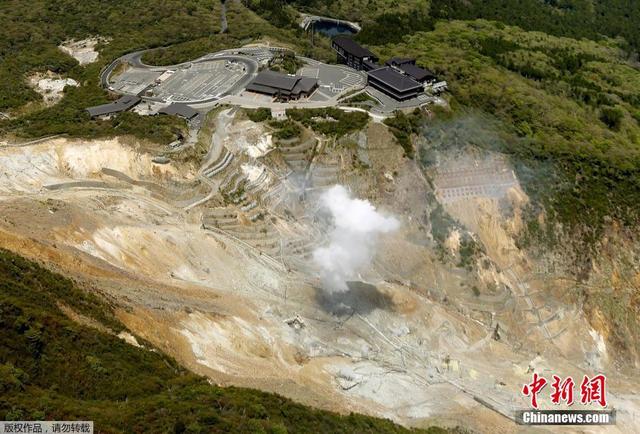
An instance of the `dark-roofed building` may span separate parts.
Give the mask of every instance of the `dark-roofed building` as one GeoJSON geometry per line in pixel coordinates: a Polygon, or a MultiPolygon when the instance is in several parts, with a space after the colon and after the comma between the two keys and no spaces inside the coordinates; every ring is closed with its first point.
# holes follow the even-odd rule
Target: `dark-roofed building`
{"type": "Polygon", "coordinates": [[[415,65],[417,60],[410,58],[394,57],[390,59],[386,62],[387,67],[388,66],[398,66],[407,64],[411,64],[415,65]]]}
{"type": "Polygon", "coordinates": [[[412,78],[397,71],[390,67],[386,66],[378,69],[367,72],[369,85],[376,89],[397,100],[402,101],[417,97],[423,90],[423,85],[412,78]]]}
{"type": "Polygon", "coordinates": [[[437,81],[436,75],[432,72],[416,65],[416,59],[395,57],[387,61],[385,65],[389,66],[421,83],[433,83],[437,81]]]}
{"type": "Polygon", "coordinates": [[[437,79],[436,75],[432,72],[426,69],[417,66],[413,64],[404,64],[398,68],[407,75],[411,77],[415,80],[421,83],[434,83],[437,79]]]}
{"type": "Polygon", "coordinates": [[[318,86],[318,82],[316,78],[288,75],[268,70],[264,70],[258,74],[254,80],[246,87],[247,91],[269,95],[280,100],[285,100],[298,99],[302,97],[308,97],[315,91],[318,86]]]}
{"type": "Polygon", "coordinates": [[[199,114],[196,110],[189,106],[185,104],[177,103],[173,103],[163,108],[157,112],[161,114],[172,115],[180,116],[188,120],[195,118],[199,114]]]}
{"type": "Polygon", "coordinates": [[[379,59],[376,55],[366,48],[361,46],[351,38],[344,36],[338,36],[332,40],[332,47],[337,53],[337,59],[338,63],[344,64],[354,69],[367,71],[378,66],[377,63],[379,59]]]}
{"type": "Polygon", "coordinates": [[[138,104],[141,100],[141,98],[137,96],[125,95],[113,103],[105,104],[88,108],[86,110],[92,118],[103,116],[126,111],[132,108],[138,104]]]}

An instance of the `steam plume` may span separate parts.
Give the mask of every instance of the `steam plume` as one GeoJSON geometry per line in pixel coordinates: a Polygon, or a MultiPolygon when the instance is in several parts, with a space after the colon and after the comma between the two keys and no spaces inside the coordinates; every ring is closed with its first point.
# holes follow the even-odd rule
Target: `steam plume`
{"type": "Polygon", "coordinates": [[[332,291],[344,291],[348,289],[346,282],[354,280],[358,277],[358,273],[371,264],[374,255],[379,234],[392,232],[399,228],[399,221],[393,217],[387,217],[378,212],[369,201],[352,198],[347,190],[343,186],[337,185],[322,194],[320,198],[320,206],[330,214],[332,221],[328,245],[316,249],[313,254],[314,263],[320,268],[322,281],[326,289],[332,291]]]}

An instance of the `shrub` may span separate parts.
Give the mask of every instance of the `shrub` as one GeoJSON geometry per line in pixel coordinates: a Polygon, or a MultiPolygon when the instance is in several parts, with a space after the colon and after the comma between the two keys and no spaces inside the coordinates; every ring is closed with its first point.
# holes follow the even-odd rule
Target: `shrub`
{"type": "Polygon", "coordinates": [[[600,109],[600,120],[604,123],[610,128],[615,130],[619,129],[620,126],[624,117],[624,111],[618,107],[611,107],[605,106],[600,109]]]}
{"type": "Polygon", "coordinates": [[[245,112],[250,120],[257,123],[266,121],[272,119],[271,110],[267,108],[260,108],[252,110],[250,109],[245,109],[245,112]]]}

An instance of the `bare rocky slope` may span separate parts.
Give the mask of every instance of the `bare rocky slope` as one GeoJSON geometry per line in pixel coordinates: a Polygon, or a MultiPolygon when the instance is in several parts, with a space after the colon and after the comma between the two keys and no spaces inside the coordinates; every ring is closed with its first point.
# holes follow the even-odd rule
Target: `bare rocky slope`
{"type": "Polygon", "coordinates": [[[618,246],[627,239],[614,233],[609,239],[611,255],[594,264],[590,282],[578,282],[563,268],[561,258],[548,262],[517,246],[528,199],[505,156],[468,147],[439,152],[430,166],[406,159],[386,125],[372,122],[362,131],[334,141],[305,130],[296,141],[277,141],[270,126],[251,122],[238,110],[219,111],[217,125],[225,125],[207,142],[213,151],[200,164],[178,157],[164,166],[151,161],[161,149],[124,139],[82,141],[57,139],[26,146],[7,146],[0,149],[0,163],[6,175],[0,179],[0,238],[4,247],[44,263],[96,289],[117,307],[117,314],[130,333],[153,344],[191,370],[224,385],[246,386],[279,393],[304,403],[341,412],[356,411],[390,418],[408,426],[459,425],[481,432],[516,432],[512,411],[529,406],[519,390],[533,371],[579,376],[606,371],[609,382],[609,402],[618,410],[618,423],[610,432],[630,432],[638,429],[637,378],[610,341],[617,328],[598,313],[605,305],[584,305],[575,288],[625,281],[637,286],[639,277],[632,264],[622,268],[618,246]],[[361,272],[345,293],[326,292],[312,257],[314,249],[327,243],[328,224],[318,217],[318,194],[335,184],[345,185],[354,197],[365,199],[402,222],[399,231],[382,236],[371,267],[361,272]]]}

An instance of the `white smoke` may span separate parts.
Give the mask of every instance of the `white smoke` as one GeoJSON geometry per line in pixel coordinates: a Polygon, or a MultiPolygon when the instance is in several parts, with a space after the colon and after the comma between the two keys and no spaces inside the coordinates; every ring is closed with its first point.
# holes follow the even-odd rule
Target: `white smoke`
{"type": "Polygon", "coordinates": [[[393,217],[387,217],[378,212],[369,201],[352,198],[347,190],[343,186],[337,185],[322,194],[320,198],[320,205],[322,209],[328,211],[332,218],[332,225],[329,235],[330,239],[328,245],[316,249],[313,253],[313,261],[321,269],[321,277],[326,290],[333,291],[348,291],[347,282],[357,279],[359,272],[368,267],[372,262],[379,234],[392,232],[398,229],[400,225],[398,220],[393,217]]]}

